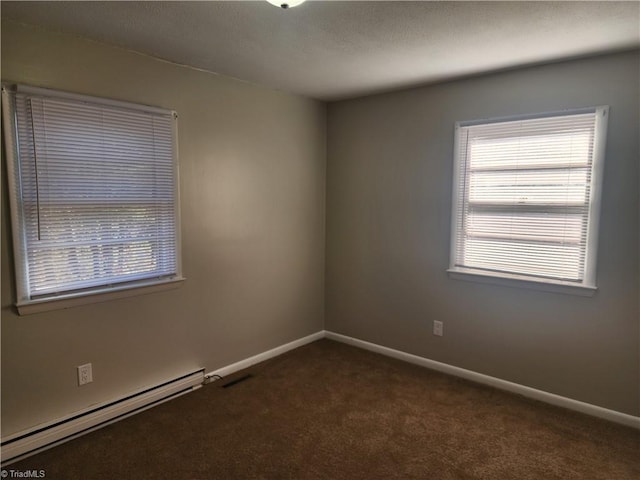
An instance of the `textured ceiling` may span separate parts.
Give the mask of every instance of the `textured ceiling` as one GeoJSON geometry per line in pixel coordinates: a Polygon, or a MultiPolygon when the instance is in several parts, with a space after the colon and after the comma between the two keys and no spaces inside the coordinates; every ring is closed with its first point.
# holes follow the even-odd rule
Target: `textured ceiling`
{"type": "Polygon", "coordinates": [[[2,17],[75,34],[152,55],[156,57],[286,91],[325,100],[340,99],[508,68],[632,48],[640,46],[640,2],[485,2],[311,1],[293,9],[281,10],[264,1],[136,2],[17,2],[1,1],[2,17]]]}

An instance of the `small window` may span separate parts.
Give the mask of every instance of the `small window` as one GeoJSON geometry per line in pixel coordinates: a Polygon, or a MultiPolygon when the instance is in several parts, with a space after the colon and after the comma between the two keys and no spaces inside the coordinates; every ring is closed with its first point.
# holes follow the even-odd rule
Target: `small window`
{"type": "Polygon", "coordinates": [[[555,286],[571,293],[591,295],[595,289],[595,274],[601,177],[608,111],[608,106],[514,119],[456,123],[455,130],[455,161],[450,272],[457,278],[490,280],[503,279],[497,283],[513,284],[514,279],[526,286],[555,286]]]}
{"type": "Polygon", "coordinates": [[[175,281],[181,278],[179,240],[176,129],[176,113],[154,108],[28,87],[5,87],[2,93],[7,155],[19,310],[30,305],[175,281]]]}

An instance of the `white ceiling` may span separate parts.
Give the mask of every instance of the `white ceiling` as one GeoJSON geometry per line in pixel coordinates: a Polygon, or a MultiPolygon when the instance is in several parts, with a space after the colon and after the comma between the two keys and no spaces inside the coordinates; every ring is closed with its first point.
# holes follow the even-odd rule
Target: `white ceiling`
{"type": "Polygon", "coordinates": [[[638,47],[640,43],[640,2],[486,2],[312,1],[287,11],[277,8],[264,1],[96,2],[1,2],[2,16],[22,22],[67,32],[152,55],[163,59],[286,91],[325,100],[335,100],[497,70],[638,47]]]}

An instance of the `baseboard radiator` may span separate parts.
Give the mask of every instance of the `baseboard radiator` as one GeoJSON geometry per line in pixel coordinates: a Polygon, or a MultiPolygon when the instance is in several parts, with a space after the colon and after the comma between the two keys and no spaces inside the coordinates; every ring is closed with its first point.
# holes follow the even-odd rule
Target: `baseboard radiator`
{"type": "Polygon", "coordinates": [[[183,375],[116,400],[90,408],[56,421],[40,425],[31,429],[2,438],[1,445],[1,461],[4,466],[22,459],[39,452],[70,440],[184,394],[201,387],[204,380],[204,368],[183,375]]]}

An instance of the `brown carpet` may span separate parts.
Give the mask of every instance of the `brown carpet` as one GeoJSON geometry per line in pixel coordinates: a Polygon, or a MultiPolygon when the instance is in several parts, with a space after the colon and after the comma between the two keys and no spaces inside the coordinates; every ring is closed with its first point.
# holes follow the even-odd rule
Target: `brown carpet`
{"type": "Polygon", "coordinates": [[[321,340],[249,369],[252,377],[229,388],[219,387],[229,378],[206,386],[197,391],[7,467],[16,470],[46,470],[46,479],[174,479],[487,479],[640,480],[640,432],[611,423],[509,394],[331,341],[321,340]]]}

